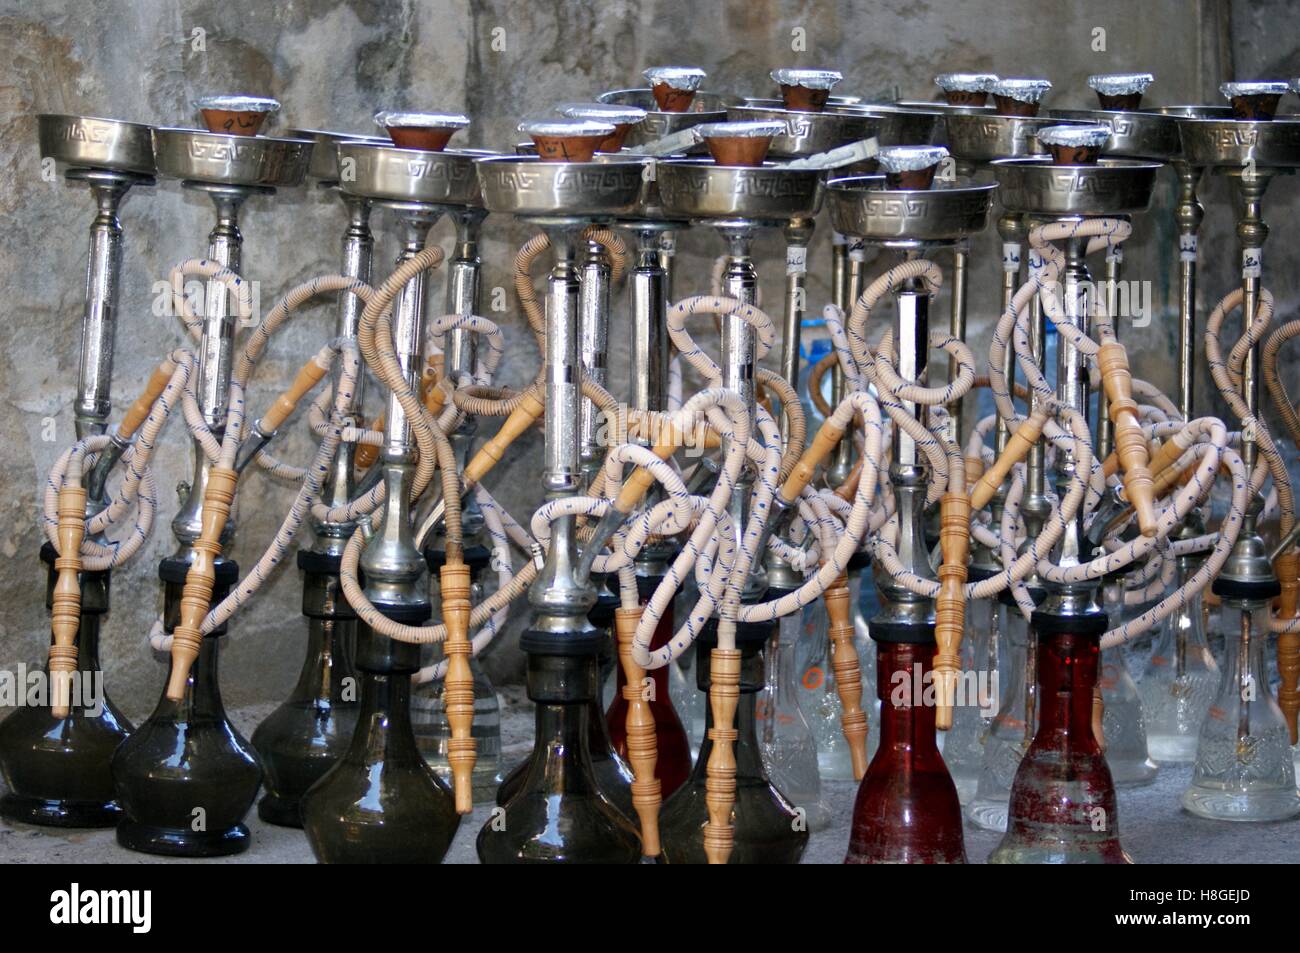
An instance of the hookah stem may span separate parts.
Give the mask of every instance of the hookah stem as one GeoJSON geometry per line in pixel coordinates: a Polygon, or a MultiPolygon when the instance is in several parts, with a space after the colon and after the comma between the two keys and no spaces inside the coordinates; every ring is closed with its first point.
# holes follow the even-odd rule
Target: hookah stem
{"type": "Polygon", "coordinates": [[[1237,756],[1241,758],[1245,752],[1245,742],[1250,736],[1250,703],[1256,690],[1253,684],[1254,674],[1251,670],[1250,653],[1252,633],[1251,628],[1251,613],[1244,607],[1240,614],[1240,670],[1239,683],[1240,699],[1242,703],[1239,707],[1237,756]]]}
{"type": "Polygon", "coordinates": [[[82,326],[82,342],[76,403],[75,427],[78,438],[104,432],[111,409],[110,391],[114,350],[119,282],[123,252],[123,231],[117,215],[120,204],[133,183],[129,177],[118,175],[101,177],[92,174],[87,180],[97,207],[97,213],[90,226],[87,274],[82,326]]]}
{"type": "MultiPolygon", "coordinates": [[[[950,334],[955,340],[965,341],[967,328],[967,279],[969,248],[965,240],[959,240],[952,245],[953,265],[951,292],[950,334]]],[[[949,416],[947,427],[949,439],[956,444],[960,438],[964,398],[956,397],[948,403],[949,416]]],[[[959,360],[955,353],[948,356],[948,380],[950,384],[956,382],[959,372],[959,360]]]]}
{"type": "MultiPolygon", "coordinates": [[[[1104,267],[1103,283],[1106,314],[1117,337],[1117,325],[1118,288],[1122,274],[1123,260],[1121,246],[1107,249],[1104,267]]],[[[1114,426],[1110,420],[1108,396],[1104,388],[1098,395],[1097,445],[1096,453],[1097,457],[1104,460],[1111,453],[1114,437],[1114,426]]]]}

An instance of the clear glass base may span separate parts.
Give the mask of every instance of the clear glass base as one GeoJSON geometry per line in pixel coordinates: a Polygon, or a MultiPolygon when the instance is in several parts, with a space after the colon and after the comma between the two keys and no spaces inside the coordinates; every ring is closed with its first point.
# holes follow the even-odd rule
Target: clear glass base
{"type": "Polygon", "coordinates": [[[1006,797],[999,799],[988,797],[974,797],[967,809],[967,819],[975,826],[985,830],[1000,832],[1006,832],[1009,810],[1009,791],[1006,797]]]}
{"type": "Polygon", "coordinates": [[[1191,763],[1195,761],[1198,743],[1198,734],[1164,734],[1148,733],[1148,748],[1151,758],[1160,764],[1174,764],[1191,763]]]}
{"type": "Polygon", "coordinates": [[[1218,782],[1204,781],[1191,785],[1183,795],[1182,802],[1184,809],[1197,816],[1214,820],[1257,822],[1280,821],[1300,814],[1300,793],[1293,787],[1286,789],[1264,789],[1252,786],[1231,788],[1218,782]]]}

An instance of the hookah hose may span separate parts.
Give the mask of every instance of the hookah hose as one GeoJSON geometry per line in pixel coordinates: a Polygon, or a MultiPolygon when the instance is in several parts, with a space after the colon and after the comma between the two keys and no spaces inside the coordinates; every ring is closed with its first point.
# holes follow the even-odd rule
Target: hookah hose
{"type": "Polygon", "coordinates": [[[50,504],[55,504],[54,543],[57,555],[54,566],[57,576],[51,598],[51,643],[48,651],[52,715],[58,720],[69,716],[71,704],[71,680],[79,659],[76,638],[81,622],[80,572],[111,568],[133,555],[151,532],[156,505],[156,490],[148,462],[156,437],[170,406],[163,394],[172,399],[184,387],[197,363],[189,352],[177,351],[161,364],[111,436],[99,435],[78,442],[60,457],[47,483],[44,517],[48,528],[50,504]],[[86,516],[87,491],[82,479],[88,452],[104,452],[106,468],[112,465],[113,453],[109,447],[128,452],[131,469],[119,497],[123,511],[132,499],[139,498],[139,509],[133,533],[124,546],[92,544],[97,549],[111,548],[113,554],[82,559],[89,521],[86,516]],[[130,442],[144,423],[138,444],[130,442]]]}
{"type": "MultiPolygon", "coordinates": [[[[269,572],[286,554],[337,448],[342,428],[342,412],[336,413],[336,425],[318,449],[317,457],[274,541],[247,578],[214,612],[211,608],[215,579],[215,561],[222,553],[221,536],[230,513],[239,476],[247,460],[237,461],[243,434],[245,386],[261,352],[273,332],[303,302],[324,291],[345,290],[370,299],[372,290],[357,279],[333,275],[313,279],[291,290],[249,338],[234,365],[230,381],[226,424],[202,503],[200,537],[191,545],[194,553],[182,591],[180,619],[173,632],[171,648],[172,664],[165,695],[174,702],[183,699],[189,673],[205,635],[214,630],[260,587],[269,572]]],[[[253,429],[265,443],[303,397],[329,370],[332,353],[342,353],[343,345],[331,343],[306,363],[291,385],[253,429]]],[[[173,288],[179,287],[182,275],[196,272],[219,279],[225,270],[204,262],[187,262],[173,271],[173,288]]],[[[336,397],[340,409],[349,401],[359,366],[353,353],[351,362],[345,361],[342,382],[336,397]]],[[[195,327],[184,298],[179,301],[187,327],[195,327]]],[[[208,441],[216,439],[207,431],[208,441]]]]}

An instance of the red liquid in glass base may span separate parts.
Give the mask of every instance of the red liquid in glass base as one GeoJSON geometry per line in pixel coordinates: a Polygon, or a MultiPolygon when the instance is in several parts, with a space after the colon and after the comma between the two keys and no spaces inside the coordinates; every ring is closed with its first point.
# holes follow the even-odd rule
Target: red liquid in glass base
{"type": "Polygon", "coordinates": [[[990,858],[991,862],[1058,863],[1130,863],[1119,842],[1115,790],[1105,757],[1092,731],[1093,688],[1097,680],[1099,649],[1097,636],[1056,633],[1041,638],[1039,650],[1039,728],[1015,776],[1010,796],[1008,832],[990,858]]]}
{"type": "MultiPolygon", "coordinates": [[[[662,795],[665,799],[686,781],[690,774],[692,764],[690,743],[685,730],[671,702],[668,667],[664,666],[647,672],[653,683],[653,695],[648,699],[650,709],[655,721],[657,738],[657,757],[655,773],[661,783],[662,795]]],[[[628,711],[627,701],[623,698],[622,691],[626,683],[625,674],[620,663],[617,667],[615,697],[605,715],[613,748],[624,761],[628,759],[626,724],[628,711]]],[[[652,651],[666,645],[674,633],[674,616],[670,605],[659,621],[650,644],[652,651]]]]}
{"type": "Polygon", "coordinates": [[[877,691],[881,704],[881,741],[862,781],[855,803],[851,836],[845,863],[965,863],[961,808],[954,784],[936,744],[936,711],[933,704],[922,704],[924,697],[913,699],[915,673],[919,671],[923,686],[935,652],[935,644],[878,643],[877,691]]]}

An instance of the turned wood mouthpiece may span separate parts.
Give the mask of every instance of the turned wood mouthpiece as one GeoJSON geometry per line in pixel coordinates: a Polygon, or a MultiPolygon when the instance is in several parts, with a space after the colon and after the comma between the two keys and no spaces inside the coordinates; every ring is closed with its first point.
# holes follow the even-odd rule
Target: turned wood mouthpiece
{"type": "Polygon", "coordinates": [[[1108,413],[1114,426],[1115,451],[1124,474],[1125,493],[1136,514],[1140,532],[1146,537],[1155,537],[1157,529],[1154,489],[1149,463],[1147,442],[1138,420],[1138,407],[1132,396],[1132,386],[1126,350],[1118,341],[1108,340],[1100,346],[1097,359],[1103,385],[1109,402],[1108,413]]]}
{"type": "Polygon", "coordinates": [[[633,772],[632,799],[640,824],[643,856],[655,858],[661,853],[659,829],[659,813],[662,800],[661,782],[655,775],[657,760],[657,736],[655,720],[645,693],[645,670],[634,661],[632,649],[634,636],[642,615],[642,608],[619,608],[614,612],[619,657],[626,677],[621,693],[628,704],[626,719],[628,759],[633,772]]]}
{"type": "Polygon", "coordinates": [[[963,493],[947,493],[942,497],[940,543],[943,560],[939,570],[940,589],[936,602],[936,637],[937,649],[934,662],[933,677],[936,690],[936,727],[945,731],[952,727],[957,683],[961,669],[960,646],[964,631],[966,566],[969,553],[969,528],[972,503],[963,493]]]}
{"type": "Polygon", "coordinates": [[[837,693],[842,705],[841,726],[849,750],[855,780],[862,780],[868,764],[867,749],[868,720],[862,705],[861,671],[856,649],[853,644],[854,628],[851,617],[850,596],[846,576],[842,575],[822,594],[829,622],[828,631],[832,654],[832,669],[835,676],[837,693]]]}
{"type": "Polygon", "coordinates": [[[472,780],[476,757],[476,741],[472,735],[474,708],[474,680],[469,661],[471,651],[468,630],[471,607],[471,578],[469,566],[448,562],[439,570],[443,621],[446,628],[444,651],[448,664],[444,682],[444,703],[451,735],[448,745],[448,758],[452,771],[456,811],[462,815],[473,811],[472,780]]]}
{"type": "Polygon", "coordinates": [[[463,476],[465,486],[477,484],[500,460],[511,443],[530,428],[544,413],[545,408],[541,399],[530,389],[523,394],[521,401],[506,419],[498,430],[475,455],[465,469],[463,476]]]}
{"type": "Polygon", "coordinates": [[[51,596],[51,643],[48,656],[52,715],[60,720],[69,716],[71,702],[71,675],[77,669],[78,651],[76,640],[80,625],[81,611],[80,573],[82,564],[80,550],[84,537],[87,493],[84,487],[75,483],[64,485],[59,492],[57,502],[57,522],[58,556],[53,564],[58,575],[51,596]]]}
{"type": "Polygon", "coordinates": [[[165,696],[174,703],[183,700],[192,665],[197,658],[203,637],[201,629],[203,621],[210,609],[216,580],[215,563],[222,553],[221,537],[232,507],[238,476],[236,471],[227,467],[212,467],[202,505],[200,538],[191,546],[194,553],[181,596],[180,619],[173,632],[172,665],[165,696]]]}
{"type": "Polygon", "coordinates": [[[713,727],[708,731],[713,746],[706,768],[706,801],[708,816],[703,832],[705,854],[710,864],[727,864],[734,844],[734,833],[731,816],[734,806],[736,786],[735,742],[738,736],[735,719],[739,698],[739,688],[742,654],[740,650],[715,648],[710,652],[711,668],[709,700],[713,717],[713,727]]]}
{"type": "Polygon", "coordinates": [[[839,443],[845,431],[827,419],[820,427],[811,445],[806,448],[780,490],[782,499],[787,503],[794,503],[812,479],[818,466],[826,459],[839,443]]]}

